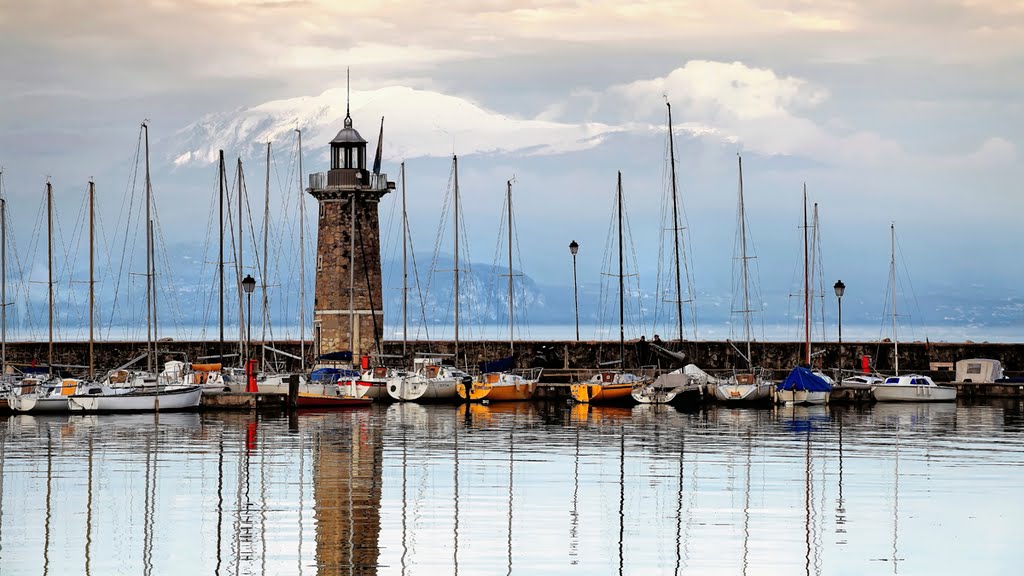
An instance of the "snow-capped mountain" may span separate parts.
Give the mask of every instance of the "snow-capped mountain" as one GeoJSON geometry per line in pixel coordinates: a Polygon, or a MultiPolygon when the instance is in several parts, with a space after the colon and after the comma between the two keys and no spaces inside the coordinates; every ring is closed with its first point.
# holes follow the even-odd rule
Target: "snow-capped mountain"
{"type": "MultiPolygon", "coordinates": [[[[372,147],[376,141],[381,119],[385,118],[385,136],[388,158],[410,158],[424,156],[443,156],[456,147],[460,154],[524,151],[530,154],[550,154],[590,148],[600,143],[604,136],[627,129],[598,123],[570,124],[538,119],[517,119],[488,110],[466,99],[431,91],[393,86],[374,90],[352,91],[349,107],[356,128],[372,147]]],[[[216,161],[219,149],[246,158],[259,158],[267,142],[293,142],[295,129],[302,129],[304,141],[321,150],[342,125],[347,112],[347,95],[344,87],[328,89],[319,95],[272,101],[247,108],[208,115],[174,134],[164,145],[174,166],[207,165],[216,161]]]]}

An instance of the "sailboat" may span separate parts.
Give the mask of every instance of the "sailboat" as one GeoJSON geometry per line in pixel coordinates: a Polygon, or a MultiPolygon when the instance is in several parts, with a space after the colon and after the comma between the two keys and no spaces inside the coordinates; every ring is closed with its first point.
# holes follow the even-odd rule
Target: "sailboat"
{"type": "MultiPolygon", "coordinates": [[[[398,394],[412,400],[413,388],[425,387],[422,377],[405,368],[377,365],[363,370],[359,383],[367,388],[365,396],[372,399],[376,402],[390,402],[395,400],[389,390],[409,389],[408,393],[403,392],[398,394]],[[409,382],[408,388],[404,382],[409,382]]],[[[408,214],[406,208],[406,185],[405,162],[401,162],[401,169],[402,243],[402,288],[403,346],[401,358],[404,358],[407,350],[407,328],[408,274],[407,269],[408,251],[410,243],[407,236],[409,228],[408,223],[408,214]]],[[[384,359],[386,355],[379,354],[375,357],[380,361],[384,359]]]]}
{"type": "Polygon", "coordinates": [[[543,370],[542,368],[532,368],[517,372],[512,369],[515,357],[514,338],[514,300],[512,259],[513,247],[513,220],[511,179],[507,182],[508,250],[508,292],[509,314],[509,357],[497,361],[483,364],[484,372],[478,381],[474,381],[468,392],[465,387],[459,388],[460,397],[471,400],[506,401],[526,401],[532,398],[543,370]]]}
{"type": "Polygon", "coordinates": [[[805,184],[803,194],[804,296],[804,317],[805,339],[803,365],[795,367],[786,378],[775,387],[775,401],[780,404],[824,404],[828,402],[832,387],[830,383],[810,370],[811,356],[811,327],[810,266],[808,252],[807,197],[805,184]]]}
{"type": "Polygon", "coordinates": [[[734,375],[724,382],[718,383],[714,388],[716,400],[727,403],[744,402],[761,402],[770,401],[773,385],[762,377],[760,373],[754,369],[751,352],[750,315],[748,261],[751,257],[747,255],[746,221],[743,191],[742,158],[738,157],[739,184],[738,189],[738,213],[743,286],[743,301],[745,353],[734,347],[747,363],[747,372],[734,375]]]}
{"type": "MultiPolygon", "coordinates": [[[[620,369],[615,370],[601,370],[587,381],[570,384],[570,392],[573,399],[581,403],[618,403],[635,401],[632,395],[634,387],[642,387],[649,384],[651,380],[620,369]]],[[[620,329],[619,364],[624,360],[624,280],[625,276],[623,268],[623,200],[621,171],[617,179],[618,256],[619,280],[619,325],[620,329]]]]}
{"type": "MultiPolygon", "coordinates": [[[[696,380],[691,378],[685,373],[683,367],[671,372],[659,375],[650,385],[634,387],[631,393],[633,399],[642,404],[652,404],[669,403],[675,401],[697,402],[703,397],[703,386],[696,380]]],[[[680,232],[682,228],[679,215],[679,202],[675,168],[674,137],[670,102],[666,102],[668,113],[668,132],[670,160],[672,208],[672,223],[671,228],[673,235],[674,276],[676,314],[679,342],[683,341],[685,337],[683,329],[682,288],[680,232]]],[[[655,353],[668,354],[667,350],[655,348],[655,353]]]]}
{"type": "Polygon", "coordinates": [[[17,412],[69,412],[69,399],[70,395],[90,390],[90,382],[75,378],[63,378],[53,373],[53,254],[53,195],[52,184],[47,180],[46,187],[47,239],[49,332],[47,374],[38,376],[26,377],[8,399],[9,408],[17,412]]]}
{"type": "MultiPolygon", "coordinates": [[[[153,371],[157,353],[157,272],[155,260],[154,221],[151,215],[153,185],[150,175],[150,126],[143,121],[142,127],[145,137],[145,204],[146,226],[146,372],[122,380],[123,386],[114,386],[118,379],[115,371],[99,385],[92,381],[84,393],[72,395],[68,400],[69,409],[76,412],[143,412],[196,409],[199,405],[203,394],[203,387],[196,384],[183,382],[177,374],[171,374],[166,370],[154,378],[153,371]]],[[[92,347],[93,341],[92,325],[94,297],[93,266],[93,240],[95,236],[95,186],[90,180],[89,185],[89,378],[94,378],[92,347]]]]}
{"type": "MultiPolygon", "coordinates": [[[[418,354],[414,361],[413,374],[395,379],[388,383],[387,392],[395,401],[428,401],[445,402],[456,401],[460,395],[459,389],[472,388],[472,378],[464,371],[441,363],[442,355],[418,354]]],[[[454,249],[453,289],[454,299],[454,357],[457,364],[459,354],[459,329],[460,299],[459,279],[459,188],[457,155],[452,156],[453,185],[454,249]]]]}
{"type": "Polygon", "coordinates": [[[36,392],[35,386],[48,378],[47,376],[27,375],[20,373],[13,366],[9,366],[6,360],[7,328],[7,277],[6,273],[7,233],[7,218],[8,220],[6,193],[3,184],[3,170],[0,168],[0,413],[12,410],[8,398],[13,395],[36,392]]]}
{"type": "MultiPolygon", "coordinates": [[[[195,408],[199,405],[202,389],[198,386],[177,385],[142,387],[131,381],[124,381],[125,386],[114,386],[111,377],[104,382],[96,382],[93,358],[93,324],[94,294],[93,267],[94,256],[93,243],[95,224],[94,213],[95,183],[90,182],[89,190],[90,254],[90,295],[89,299],[90,329],[89,379],[66,378],[53,380],[49,386],[41,385],[32,393],[24,393],[11,399],[11,407],[18,412],[66,412],[70,411],[109,412],[176,410],[195,408]]],[[[52,221],[52,186],[47,182],[48,221],[52,221]]],[[[52,270],[52,245],[49,251],[52,270]]],[[[52,280],[50,300],[52,304],[52,280]]],[[[52,343],[52,323],[51,319],[51,347],[52,343]]]]}
{"type": "Polygon", "coordinates": [[[870,390],[873,398],[877,401],[926,402],[937,401],[955,401],[957,392],[955,387],[937,385],[929,376],[917,374],[899,375],[898,337],[897,332],[895,247],[894,225],[890,224],[891,259],[890,264],[890,280],[892,287],[892,312],[895,376],[886,378],[882,383],[872,386],[870,390]]]}
{"type": "Polygon", "coordinates": [[[93,245],[95,222],[94,214],[95,194],[94,182],[90,182],[89,190],[90,256],[89,305],[90,318],[89,361],[89,383],[67,398],[68,410],[75,412],[85,411],[92,412],[114,412],[167,410],[179,410],[195,408],[199,405],[202,391],[201,387],[176,384],[161,387],[146,389],[131,387],[114,388],[108,384],[101,384],[94,382],[93,331],[94,288],[93,271],[94,254],[93,245]]]}
{"type": "Polygon", "coordinates": [[[13,389],[8,401],[10,410],[22,412],[67,412],[67,396],[75,393],[82,382],[73,378],[63,379],[53,373],[53,313],[52,242],[52,207],[53,201],[52,186],[49,180],[46,184],[48,269],[49,348],[46,372],[27,376],[13,389]]]}

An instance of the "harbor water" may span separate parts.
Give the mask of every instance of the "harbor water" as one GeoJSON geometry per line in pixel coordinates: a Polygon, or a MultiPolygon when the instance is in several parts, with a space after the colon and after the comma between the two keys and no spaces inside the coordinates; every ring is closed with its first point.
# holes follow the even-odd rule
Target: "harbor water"
{"type": "Polygon", "coordinates": [[[605,407],[556,403],[519,403],[461,406],[380,405],[358,410],[274,415],[241,413],[69,416],[0,416],[0,574],[684,574],[1005,574],[1019,571],[1020,521],[1024,514],[1024,402],[1012,400],[975,404],[878,404],[868,407],[709,408],[685,412],[669,406],[605,407]]]}

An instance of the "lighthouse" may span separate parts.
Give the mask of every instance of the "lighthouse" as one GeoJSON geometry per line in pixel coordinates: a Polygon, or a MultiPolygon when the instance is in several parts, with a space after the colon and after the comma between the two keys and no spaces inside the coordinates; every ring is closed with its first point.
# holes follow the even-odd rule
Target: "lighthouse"
{"type": "Polygon", "coordinates": [[[379,173],[379,142],[373,173],[366,168],[366,142],[354,127],[347,103],[344,126],[330,143],[330,171],[309,174],[309,187],[306,191],[318,201],[318,230],[315,268],[316,272],[313,326],[313,344],[316,355],[351,351],[354,359],[377,352],[384,327],[378,206],[381,198],[396,187],[385,174],[379,173]]]}

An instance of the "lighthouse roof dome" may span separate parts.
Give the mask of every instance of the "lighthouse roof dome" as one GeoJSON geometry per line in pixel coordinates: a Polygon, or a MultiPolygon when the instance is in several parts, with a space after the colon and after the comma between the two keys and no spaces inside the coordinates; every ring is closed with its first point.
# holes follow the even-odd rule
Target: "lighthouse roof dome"
{"type": "Polygon", "coordinates": [[[352,119],[348,114],[345,119],[344,127],[340,130],[336,136],[331,142],[331,144],[366,144],[367,141],[361,137],[357,130],[352,127],[352,119]]]}

